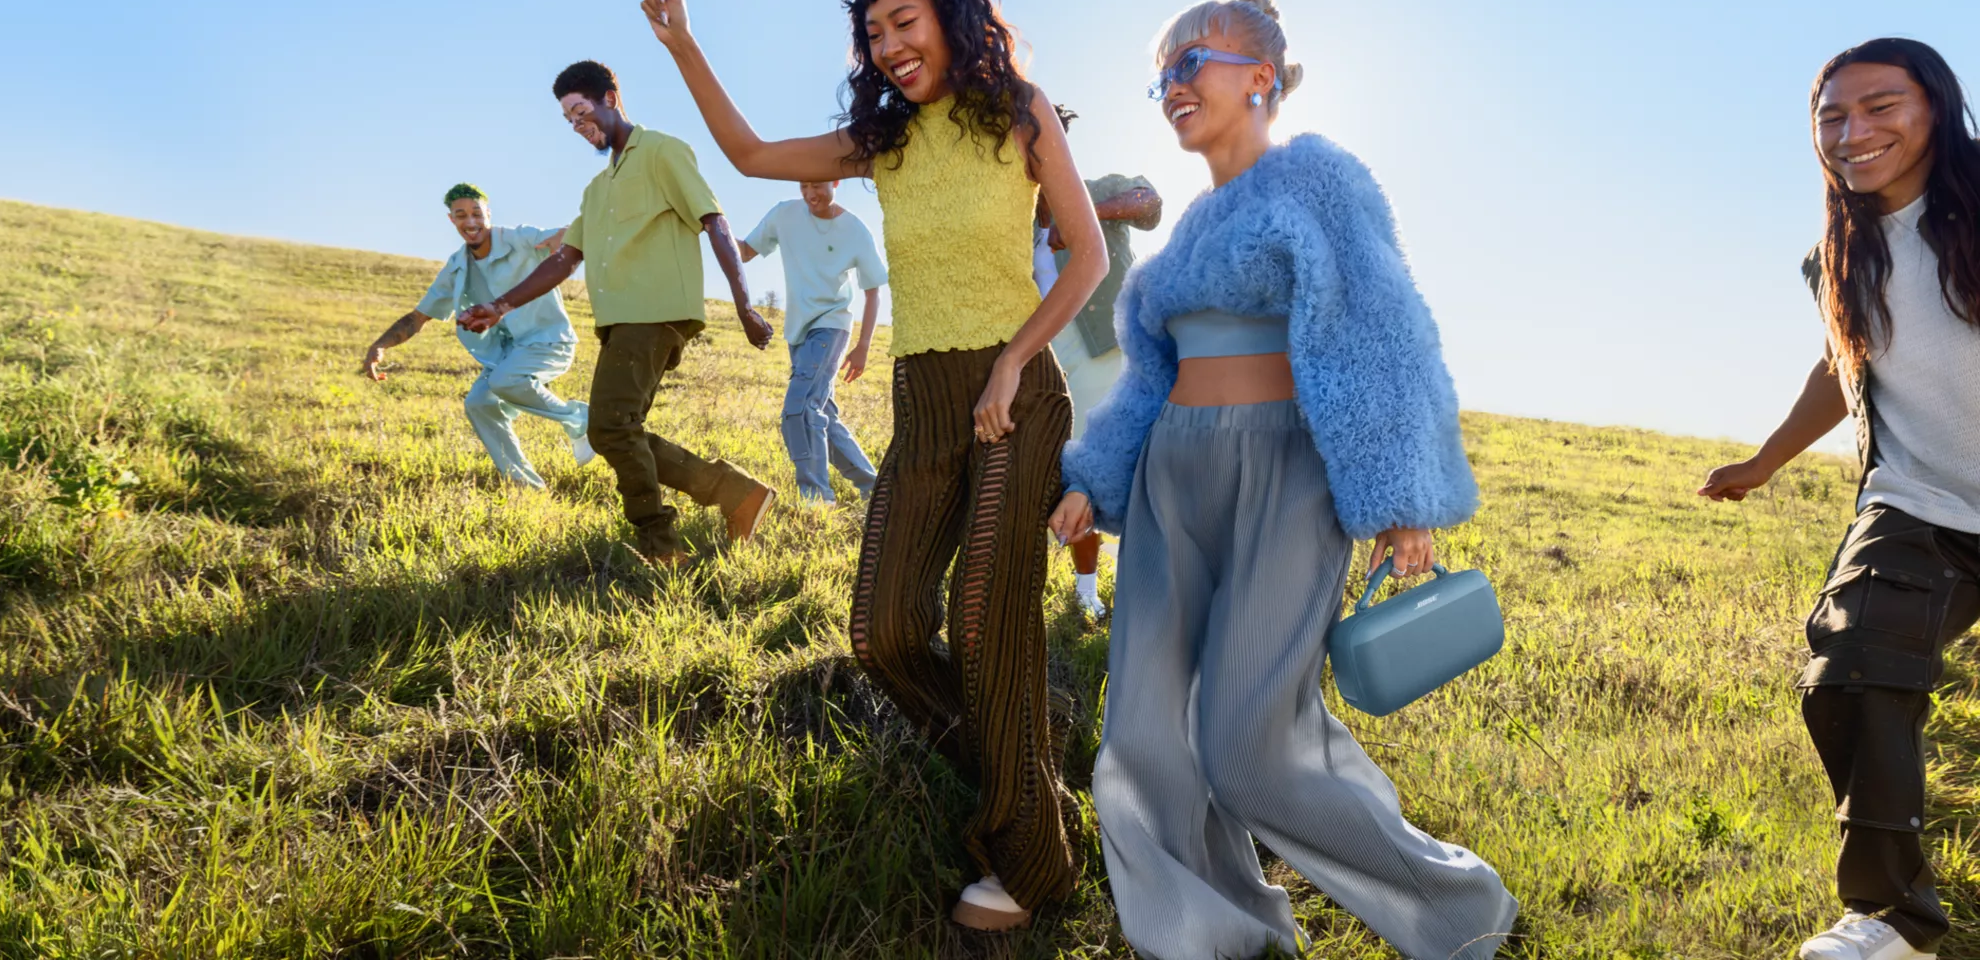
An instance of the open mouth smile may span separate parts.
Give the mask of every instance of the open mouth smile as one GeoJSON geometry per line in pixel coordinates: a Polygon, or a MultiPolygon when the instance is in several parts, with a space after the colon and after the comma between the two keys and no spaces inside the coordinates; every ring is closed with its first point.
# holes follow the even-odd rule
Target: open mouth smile
{"type": "Polygon", "coordinates": [[[1887,146],[1871,152],[1849,156],[1838,157],[1843,163],[1851,165],[1860,165],[1870,163],[1882,157],[1890,151],[1893,147],[1887,146]]]}

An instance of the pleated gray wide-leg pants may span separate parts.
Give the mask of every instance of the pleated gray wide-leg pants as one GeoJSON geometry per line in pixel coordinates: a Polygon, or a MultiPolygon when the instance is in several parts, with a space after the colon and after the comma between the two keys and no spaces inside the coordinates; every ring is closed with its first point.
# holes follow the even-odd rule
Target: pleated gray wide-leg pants
{"type": "Polygon", "coordinates": [[[1412,960],[1481,960],[1493,956],[1519,908],[1493,869],[1472,852],[1427,836],[1403,818],[1394,786],[1325,706],[1319,684],[1328,633],[1338,616],[1353,545],[1337,521],[1323,463],[1293,401],[1227,407],[1167,407],[1151,432],[1138,467],[1119,559],[1103,737],[1092,784],[1109,878],[1125,936],[1141,956],[1161,960],[1252,957],[1272,945],[1296,949],[1298,932],[1285,889],[1265,882],[1252,839],[1258,838],[1313,884],[1412,960]]]}

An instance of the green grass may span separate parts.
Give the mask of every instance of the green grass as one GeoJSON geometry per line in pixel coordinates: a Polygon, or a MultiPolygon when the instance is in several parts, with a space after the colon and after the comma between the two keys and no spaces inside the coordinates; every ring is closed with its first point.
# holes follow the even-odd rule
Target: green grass
{"type": "MultiPolygon", "coordinates": [[[[843,627],[859,520],[855,512],[779,509],[757,544],[721,553],[717,518],[689,507],[686,531],[709,556],[683,573],[655,574],[629,553],[609,470],[573,468],[553,425],[525,419],[522,436],[551,488],[539,494],[500,485],[458,408],[475,366],[440,327],[399,350],[383,385],[354,374],[361,348],[424,288],[432,263],[215,235],[0,202],[0,885],[0,957],[829,957],[1124,956],[1087,805],[1074,832],[1087,864],[1076,896],[1013,939],[962,936],[943,919],[968,870],[955,834],[971,794],[874,693],[849,658],[843,627]]],[[[1507,957],[1779,957],[1836,915],[1828,878],[1836,841],[1825,785],[1799,722],[1792,681],[1805,655],[1799,624],[1850,514],[1853,468],[1834,458],[1809,457],[1744,506],[1706,504],[1689,491],[1734,446],[1639,432],[1467,414],[1465,426],[1487,505],[1476,521],[1440,539],[1448,560],[1492,573],[1510,621],[1508,649],[1483,669],[1389,720],[1341,712],[1396,780],[1412,819],[1494,862],[1526,907],[1507,957]]],[[[794,490],[775,432],[785,361],[747,349],[721,311],[656,404],[654,428],[794,490]]],[[[1980,649],[1956,646],[1933,727],[1931,845],[1960,928],[1945,955],[1980,956],[1980,649]]],[[[1107,637],[1077,620],[1062,556],[1047,600],[1056,670],[1083,700],[1067,777],[1086,805],[1107,637]]],[[[1269,859],[1326,959],[1393,956],[1361,926],[1269,859]]],[[[888,433],[883,360],[840,401],[876,459],[888,433]]],[[[556,389],[582,397],[595,346],[556,389]]]]}

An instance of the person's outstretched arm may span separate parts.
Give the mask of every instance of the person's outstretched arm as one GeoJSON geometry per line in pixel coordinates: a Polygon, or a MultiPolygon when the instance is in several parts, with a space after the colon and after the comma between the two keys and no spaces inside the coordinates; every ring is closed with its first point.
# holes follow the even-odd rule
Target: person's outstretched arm
{"type": "Polygon", "coordinates": [[[1785,465],[1831,431],[1850,414],[1838,376],[1825,356],[1810,373],[1798,398],[1788,415],[1752,458],[1720,467],[1712,472],[1698,494],[1719,501],[1728,500],[1741,501],[1753,490],[1765,485],[1785,465]]]}
{"type": "MultiPolygon", "coordinates": [[[[1148,231],[1155,229],[1161,222],[1163,209],[1161,197],[1152,187],[1136,187],[1094,205],[1096,216],[1102,222],[1120,221],[1128,223],[1138,229],[1148,231]]],[[[1048,235],[1048,246],[1055,252],[1068,249],[1057,225],[1053,223],[1048,235]]]]}
{"type": "Polygon", "coordinates": [[[385,350],[403,344],[421,331],[432,318],[416,309],[400,318],[387,328],[366,350],[360,372],[374,381],[382,381],[386,376],[377,368],[383,361],[385,350]]]}
{"type": "Polygon", "coordinates": [[[642,0],[642,8],[657,39],[670,51],[714,139],[737,170],[748,177],[803,182],[817,182],[870,177],[871,162],[852,162],[853,142],[843,130],[817,136],[769,142],[758,136],[725,91],[704,54],[690,32],[685,0],[642,0]]]}
{"type": "Polygon", "coordinates": [[[481,332],[491,327],[509,312],[551,292],[572,275],[583,259],[583,250],[566,244],[542,262],[521,282],[489,303],[475,306],[462,315],[459,322],[471,331],[481,332]]]}
{"type": "Polygon", "coordinates": [[[1096,205],[1096,215],[1100,221],[1125,221],[1142,230],[1151,230],[1160,224],[1163,209],[1161,197],[1154,189],[1143,187],[1135,187],[1096,205]]]}
{"type": "Polygon", "coordinates": [[[736,312],[749,343],[760,350],[768,347],[773,331],[751,305],[745,276],[742,269],[742,259],[725,216],[719,213],[710,213],[701,219],[719,266],[729,281],[736,312]]]}

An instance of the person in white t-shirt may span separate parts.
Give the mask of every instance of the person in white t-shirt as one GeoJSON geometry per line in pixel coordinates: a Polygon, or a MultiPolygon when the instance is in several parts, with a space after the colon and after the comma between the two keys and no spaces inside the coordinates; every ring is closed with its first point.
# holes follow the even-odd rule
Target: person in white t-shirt
{"type": "Polygon", "coordinates": [[[1699,493],[1717,500],[1741,500],[1849,415],[1855,415],[1862,474],[1856,514],[1805,626],[1811,657],[1800,678],[1802,715],[1832,786],[1842,838],[1835,889],[1847,912],[1836,925],[1802,944],[1801,960],[1928,960],[1951,929],[1922,840],[1928,827],[1924,734],[1949,645],[1980,620],[1980,158],[1960,82],[1940,55],[1919,41],[1880,38],[1843,52],[1818,74],[1811,105],[1815,141],[1827,181],[1827,234],[1802,268],[1828,325],[1828,347],[1785,420],[1752,458],[1714,470],[1699,493]]]}
{"type": "Polygon", "coordinates": [[[796,473],[800,496],[809,501],[831,503],[835,500],[828,469],[833,466],[867,499],[878,473],[840,417],[834,397],[836,372],[843,367],[850,383],[864,373],[877,318],[880,287],[887,283],[887,269],[865,224],[834,201],[837,182],[801,183],[801,200],[786,201],[773,208],[740,246],[744,263],[782,249],[786,291],[784,335],[789,345],[792,368],[782,412],[782,434],[796,473]],[[853,280],[855,273],[865,297],[858,340],[848,353],[852,323],[853,280]]]}

